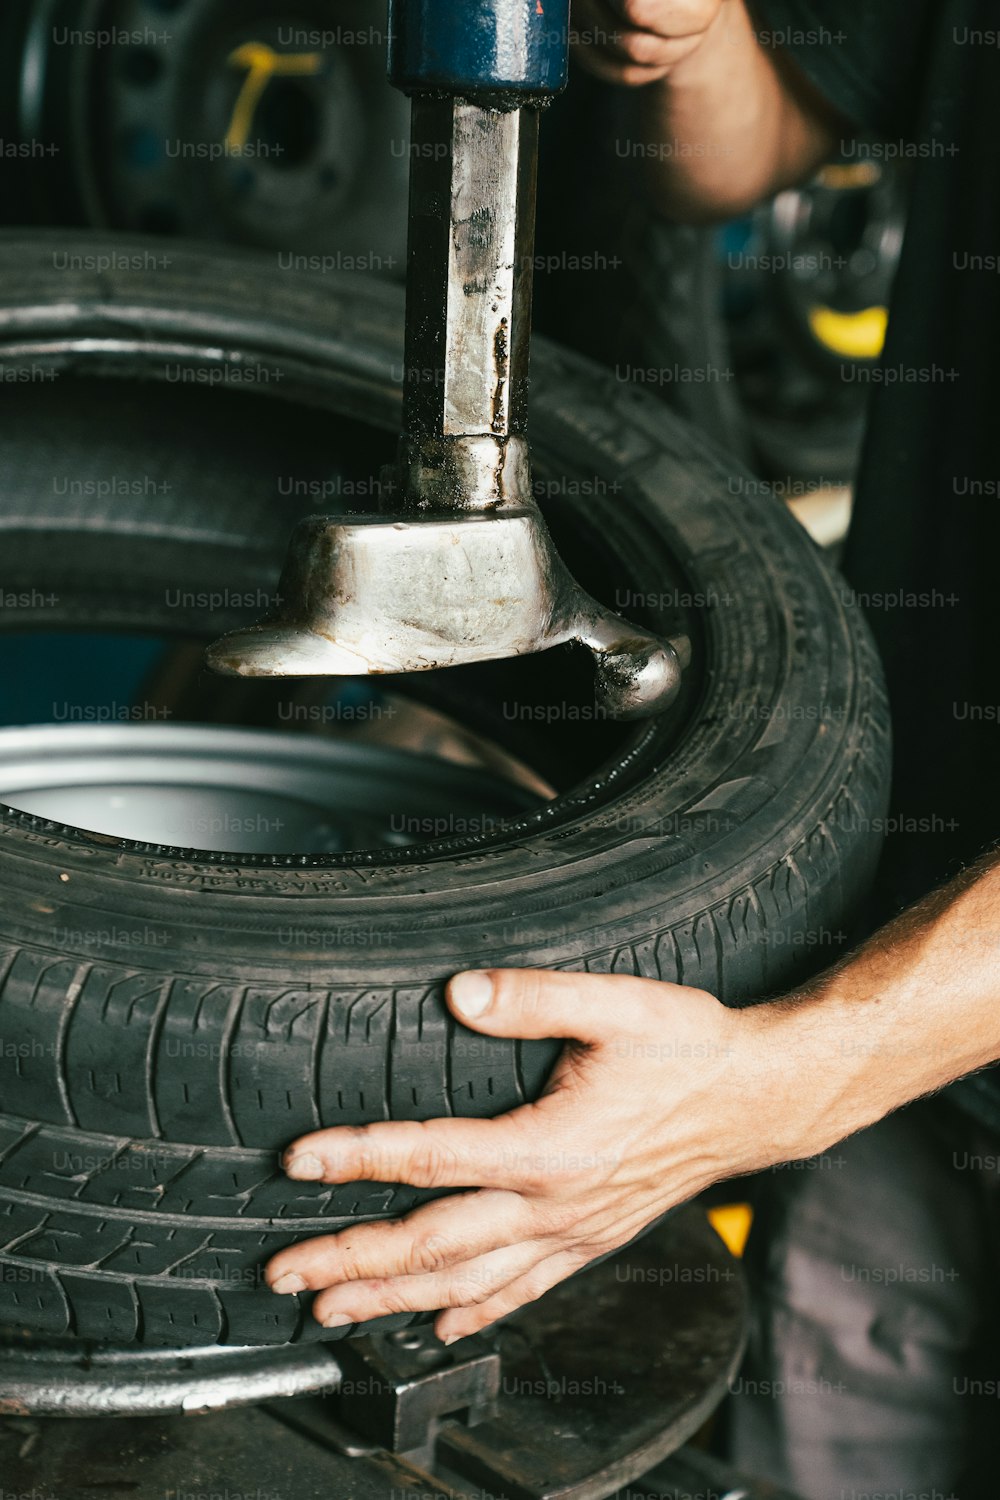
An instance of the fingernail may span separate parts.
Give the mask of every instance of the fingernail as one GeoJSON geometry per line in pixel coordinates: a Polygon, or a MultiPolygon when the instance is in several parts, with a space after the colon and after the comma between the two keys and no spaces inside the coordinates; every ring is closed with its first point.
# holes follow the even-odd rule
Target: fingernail
{"type": "Polygon", "coordinates": [[[451,1335],[444,1338],[443,1342],[446,1347],[458,1341],[463,1336],[457,1335],[451,1335]]]}
{"type": "Polygon", "coordinates": [[[271,1286],[271,1292],[280,1295],[296,1294],[306,1290],[306,1282],[299,1273],[287,1272],[280,1276],[271,1286]]]}
{"type": "Polygon", "coordinates": [[[451,981],[450,990],[451,999],[456,1009],[469,1018],[480,1017],[489,1006],[493,997],[493,983],[488,974],[482,971],[467,971],[458,975],[451,981]]]}
{"type": "Polygon", "coordinates": [[[314,1155],[307,1152],[289,1157],[284,1164],[285,1174],[294,1179],[305,1181],[316,1181],[322,1178],[324,1170],[322,1162],[314,1155]]]}
{"type": "Polygon", "coordinates": [[[349,1325],[355,1321],[351,1316],[341,1313],[331,1313],[323,1319],[323,1326],[330,1329],[349,1325]]]}

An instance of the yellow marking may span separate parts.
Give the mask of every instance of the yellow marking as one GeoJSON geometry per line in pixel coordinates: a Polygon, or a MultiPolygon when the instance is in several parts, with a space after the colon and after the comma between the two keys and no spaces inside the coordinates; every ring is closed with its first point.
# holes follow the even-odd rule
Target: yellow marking
{"type": "Polygon", "coordinates": [[[871,161],[854,163],[832,163],[822,168],[818,175],[818,180],[823,186],[833,189],[854,189],[872,186],[881,179],[881,167],[876,163],[871,161]]]}
{"type": "Polygon", "coordinates": [[[256,110],[268,84],[273,76],[313,76],[321,71],[323,59],[320,53],[279,53],[264,43],[249,41],[233,51],[227,60],[231,67],[246,69],[247,76],[237,97],[226,137],[226,147],[231,150],[240,150],[247,144],[256,110]]]}
{"type": "Polygon", "coordinates": [[[884,343],[889,312],[885,306],[873,306],[853,314],[840,313],[831,308],[820,305],[809,310],[809,325],[815,337],[834,352],[848,358],[874,360],[881,354],[884,343]]]}
{"type": "Polygon", "coordinates": [[[746,1202],[729,1205],[723,1205],[708,1210],[708,1217],[712,1226],[731,1253],[737,1257],[742,1256],[750,1230],[753,1218],[753,1209],[746,1202]]]}

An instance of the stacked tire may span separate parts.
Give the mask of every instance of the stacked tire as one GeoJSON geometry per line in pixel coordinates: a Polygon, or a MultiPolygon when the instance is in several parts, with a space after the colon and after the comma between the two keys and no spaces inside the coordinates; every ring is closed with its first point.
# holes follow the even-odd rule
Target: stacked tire
{"type": "MultiPolygon", "coordinates": [[[[621,727],[596,711],[588,661],[568,648],[406,682],[539,767],[557,789],[553,800],[490,831],[403,848],[336,855],[256,857],[147,845],[61,826],[6,809],[0,833],[0,1325],[14,1331],[153,1345],[274,1344],[337,1336],[310,1319],[307,1298],[272,1297],[260,1269],[282,1245],[371,1219],[398,1215],[430,1195],[390,1184],[293,1185],[279,1172],[277,1152],[304,1130],[378,1120],[500,1114],[539,1093],[558,1045],[479,1038],[453,1022],[441,1001],[446,977],[465,966],[516,965],[637,974],[706,988],[736,1006],[773,996],[832,959],[850,939],[878,857],[889,753],[885,694],[868,630],[817,550],[785,510],[667,411],[587,363],[541,344],[534,355],[532,433],[540,498],[559,546],[586,587],[647,626],[691,635],[694,656],[678,706],[661,719],[621,727]],[[364,931],[370,942],[326,942],[323,935],[364,931]]],[[[172,633],[206,641],[252,617],[239,600],[274,585],[295,515],[273,469],[286,432],[330,448],[363,430],[366,463],[390,456],[400,405],[402,302],[394,289],[352,275],[283,281],[258,258],[183,247],[150,270],[146,242],[90,239],[48,238],[13,235],[0,244],[0,366],[11,405],[0,437],[6,482],[0,501],[5,589],[26,601],[4,626],[172,633]],[[170,473],[169,498],[134,489],[83,504],[52,487],[52,453],[79,475],[170,473]],[[167,371],[243,372],[270,369],[272,382],[173,381],[167,371]],[[194,603],[181,612],[164,597],[181,582],[194,603]],[[91,404],[95,419],[72,428],[63,415],[91,404]],[[234,603],[206,606],[224,579],[234,603]]]]}

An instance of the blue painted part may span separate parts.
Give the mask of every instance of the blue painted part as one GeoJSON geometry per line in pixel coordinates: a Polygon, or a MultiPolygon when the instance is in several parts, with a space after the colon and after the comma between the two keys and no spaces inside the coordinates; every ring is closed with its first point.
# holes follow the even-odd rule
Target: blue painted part
{"type": "Polygon", "coordinates": [[[0,726],[71,722],[115,723],[127,718],[131,706],[137,706],[136,719],[142,719],[140,699],[145,678],[170,647],[170,641],[159,636],[29,632],[5,634],[0,640],[0,680],[5,685],[0,701],[0,726]]]}
{"type": "Polygon", "coordinates": [[[736,255],[746,253],[757,230],[753,217],[748,215],[727,222],[717,232],[716,241],[720,259],[724,259],[731,254],[736,255]]]}
{"type": "Polygon", "coordinates": [[[143,170],[159,165],[164,156],[164,140],[152,129],[145,127],[133,127],[125,135],[121,143],[127,165],[132,169],[143,170]]]}
{"type": "Polygon", "coordinates": [[[389,80],[406,93],[443,92],[474,98],[478,95],[522,94],[528,97],[548,97],[566,85],[568,64],[569,0],[389,0],[389,80]]]}

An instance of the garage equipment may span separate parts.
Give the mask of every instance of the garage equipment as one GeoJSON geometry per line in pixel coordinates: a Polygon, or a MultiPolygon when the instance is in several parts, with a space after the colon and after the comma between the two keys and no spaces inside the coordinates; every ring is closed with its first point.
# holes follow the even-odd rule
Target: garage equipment
{"type": "Polygon", "coordinates": [[[73,225],[228,242],[266,250],[283,271],[300,266],[335,267],[402,277],[405,258],[408,103],[386,80],[380,46],[385,30],[385,0],[146,0],[12,0],[0,8],[0,213],[3,224],[73,225]]]}
{"type": "Polygon", "coordinates": [[[436,0],[391,0],[389,79],[412,98],[408,270],[402,436],[379,514],[307,517],[293,532],[275,610],[254,626],[231,634],[209,649],[209,663],[232,675],[278,676],[412,672],[534,652],[575,640],[594,656],[600,706],[624,719],[660,711],[675,698],[689,651],[686,639],[662,640],[606,609],[580,588],[559,559],[534,498],[526,425],[535,187],[539,112],[567,80],[569,0],[479,0],[459,6],[436,0]]]}
{"type": "Polygon", "coordinates": [[[650,1492],[663,1500],[699,1493],[730,1500],[783,1500],[737,1477],[687,1443],[723,1396],[741,1355],[746,1298],[740,1270],[696,1206],[675,1214],[654,1232],[567,1282],[493,1329],[446,1350],[426,1326],[402,1327],[360,1340],[271,1349],[105,1350],[41,1342],[0,1346],[0,1470],[9,1489],[67,1500],[105,1500],[126,1490],[136,1500],[213,1493],[295,1496],[295,1500],[458,1500],[600,1500],[627,1485],[634,1498],[650,1492]]]}

